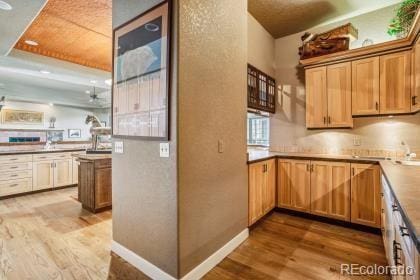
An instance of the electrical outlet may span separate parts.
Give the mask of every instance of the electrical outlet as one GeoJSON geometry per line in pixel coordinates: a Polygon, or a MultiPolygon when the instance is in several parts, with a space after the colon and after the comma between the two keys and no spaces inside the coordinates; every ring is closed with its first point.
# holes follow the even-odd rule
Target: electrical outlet
{"type": "Polygon", "coordinates": [[[361,146],[361,138],[357,137],[354,137],[353,141],[353,145],[356,146],[361,146]]]}
{"type": "Polygon", "coordinates": [[[160,157],[163,157],[168,158],[169,156],[169,143],[160,143],[160,157]]]}
{"type": "Polygon", "coordinates": [[[114,143],[114,153],[123,154],[124,150],[124,143],[121,141],[117,141],[115,142],[114,143]]]}

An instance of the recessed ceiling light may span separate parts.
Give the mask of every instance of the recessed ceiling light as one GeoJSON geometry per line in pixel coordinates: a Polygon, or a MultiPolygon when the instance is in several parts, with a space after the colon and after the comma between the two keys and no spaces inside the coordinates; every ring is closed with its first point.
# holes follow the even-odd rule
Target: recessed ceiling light
{"type": "Polygon", "coordinates": [[[31,40],[25,40],[25,43],[32,46],[38,46],[39,45],[38,42],[31,40]]]}
{"type": "Polygon", "coordinates": [[[40,73],[45,74],[50,74],[51,72],[47,70],[40,70],[40,73]]]}
{"type": "Polygon", "coordinates": [[[51,107],[55,105],[53,103],[49,103],[49,107],[50,105],[51,107]]]}
{"type": "Polygon", "coordinates": [[[106,84],[110,86],[112,85],[112,79],[108,79],[104,81],[105,83],[106,84]]]}
{"type": "Polygon", "coordinates": [[[7,10],[8,11],[13,9],[11,5],[8,3],[4,1],[0,0],[0,9],[5,10],[7,10]]]}
{"type": "Polygon", "coordinates": [[[98,82],[95,80],[91,80],[90,83],[96,84],[98,82]]]}
{"type": "Polygon", "coordinates": [[[85,91],[86,94],[90,94],[90,91],[88,90],[85,91]]]}

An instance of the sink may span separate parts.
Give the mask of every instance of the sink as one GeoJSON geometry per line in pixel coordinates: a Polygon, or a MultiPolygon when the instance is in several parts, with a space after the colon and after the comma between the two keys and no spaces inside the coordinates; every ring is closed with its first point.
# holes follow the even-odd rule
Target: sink
{"type": "Polygon", "coordinates": [[[420,161],[412,160],[398,160],[394,161],[394,164],[402,165],[415,166],[420,166],[420,161]]]}
{"type": "Polygon", "coordinates": [[[382,157],[377,157],[361,156],[353,155],[352,157],[356,159],[372,160],[385,160],[390,158],[382,157]]]}

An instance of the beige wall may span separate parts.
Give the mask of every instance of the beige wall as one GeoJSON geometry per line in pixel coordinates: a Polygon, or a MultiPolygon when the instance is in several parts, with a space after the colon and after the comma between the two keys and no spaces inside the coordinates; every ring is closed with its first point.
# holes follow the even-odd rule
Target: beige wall
{"type": "Polygon", "coordinates": [[[248,43],[248,48],[247,52],[248,56],[248,63],[259,69],[264,72],[273,77],[275,76],[275,66],[274,62],[275,54],[275,40],[264,28],[252,15],[248,13],[247,27],[248,43]]]}
{"type": "Polygon", "coordinates": [[[180,19],[179,36],[179,72],[178,89],[179,93],[178,124],[179,136],[178,140],[179,188],[179,240],[180,276],[184,275],[247,227],[247,194],[246,133],[246,79],[247,47],[247,0],[214,0],[210,1],[194,0],[181,0],[179,14],[180,19]],[[218,153],[218,140],[224,142],[224,153],[218,153]]]}
{"type": "MultiPolygon", "coordinates": [[[[358,118],[354,119],[354,129],[340,130],[307,130],[305,126],[305,98],[304,71],[297,66],[299,61],[298,48],[301,44],[300,37],[303,32],[275,40],[276,56],[275,60],[276,66],[276,80],[278,87],[278,93],[276,114],[272,116],[270,126],[270,139],[271,149],[277,151],[306,151],[336,153],[353,153],[353,149],[359,150],[364,153],[365,149],[376,150],[369,152],[373,155],[383,153],[377,150],[386,150],[385,153],[392,155],[392,150],[401,149],[400,143],[403,139],[414,149],[420,150],[420,115],[395,117],[391,119],[386,117],[378,117],[358,118]],[[361,146],[353,146],[354,138],[360,138],[361,146]]],[[[340,22],[330,25],[317,28],[315,32],[325,31],[349,21],[353,23],[359,30],[360,39],[353,43],[353,47],[358,47],[365,38],[373,38],[375,42],[386,41],[391,38],[385,33],[387,25],[394,7],[390,7],[381,10],[356,17],[345,22],[340,22]]]]}
{"type": "MultiPolygon", "coordinates": [[[[124,154],[113,154],[113,239],[119,243],[174,277],[178,276],[178,258],[177,179],[177,171],[176,167],[177,153],[176,139],[177,135],[176,116],[177,101],[176,96],[176,66],[173,72],[170,105],[171,120],[170,127],[170,158],[159,158],[159,142],[155,141],[129,140],[124,140],[124,154]]],[[[140,14],[161,1],[157,0],[142,1],[134,0],[113,0],[113,27],[117,26],[140,14]]],[[[174,36],[172,61],[176,61],[176,36],[174,36]]],[[[172,33],[176,35],[176,29],[172,33]]],[[[114,138],[114,142],[119,140],[114,138]]]]}

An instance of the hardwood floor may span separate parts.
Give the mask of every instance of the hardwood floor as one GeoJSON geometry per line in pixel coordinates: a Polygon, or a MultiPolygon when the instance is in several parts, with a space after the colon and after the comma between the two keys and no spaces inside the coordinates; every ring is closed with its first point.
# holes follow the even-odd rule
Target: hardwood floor
{"type": "MultiPolygon", "coordinates": [[[[76,188],[65,189],[4,200],[0,201],[0,278],[13,280],[28,279],[44,280],[53,279],[149,279],[145,275],[117,256],[110,253],[111,231],[112,224],[110,211],[94,214],[84,211],[75,199],[77,192],[76,188]]],[[[348,279],[340,274],[340,263],[377,264],[386,264],[381,236],[274,212],[260,222],[250,233],[250,238],[246,241],[203,278],[207,280],[240,279],[348,279]]],[[[355,279],[365,279],[360,276],[355,279]]]]}

